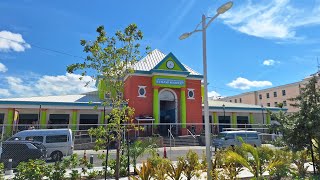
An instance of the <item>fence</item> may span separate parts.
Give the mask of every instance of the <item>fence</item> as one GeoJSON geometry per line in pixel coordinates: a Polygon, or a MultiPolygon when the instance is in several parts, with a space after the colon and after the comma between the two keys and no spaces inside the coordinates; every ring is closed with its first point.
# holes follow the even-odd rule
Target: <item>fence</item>
{"type": "MultiPolygon", "coordinates": [[[[183,128],[183,125],[179,123],[163,123],[159,124],[147,123],[142,123],[138,124],[133,125],[135,126],[125,124],[121,125],[123,130],[128,131],[125,133],[122,132],[124,139],[127,134],[132,142],[136,139],[144,137],[162,137],[162,143],[166,143],[167,139],[176,140],[183,138],[188,139],[188,137],[193,140],[198,138],[204,136],[205,128],[203,123],[187,123],[183,128]]],[[[72,133],[75,145],[75,149],[88,149],[92,148],[95,141],[95,137],[90,136],[88,132],[89,128],[107,127],[107,124],[51,124],[44,127],[36,124],[24,124],[20,125],[4,125],[0,126],[0,136],[2,141],[6,140],[11,137],[15,134],[21,131],[35,129],[56,129],[67,128],[72,129],[72,133]]],[[[239,130],[254,131],[258,131],[262,137],[266,136],[271,138],[262,138],[265,139],[273,139],[272,137],[278,134],[273,127],[269,125],[255,124],[236,124],[218,123],[220,124],[210,123],[211,133],[213,137],[222,131],[239,130]]],[[[203,145],[200,141],[199,145],[203,145]]],[[[111,128],[109,131],[113,132],[111,128]]]]}
{"type": "MultiPolygon", "coordinates": [[[[13,159],[12,167],[16,167],[20,161],[24,161],[37,158],[45,160],[49,164],[54,162],[52,154],[43,153],[44,149],[48,149],[52,147],[46,147],[48,141],[48,137],[44,137],[41,139],[35,136],[32,137],[32,142],[11,141],[11,142],[6,141],[19,132],[26,130],[68,128],[77,128],[72,130],[73,148],[73,153],[77,154],[79,158],[85,157],[92,160],[93,166],[100,167],[104,166],[106,160],[98,157],[107,154],[108,160],[115,159],[117,142],[113,141],[99,151],[94,151],[94,147],[96,143],[97,138],[89,134],[88,129],[98,127],[107,127],[107,124],[86,124],[82,125],[64,124],[51,124],[50,126],[42,127],[40,125],[30,124],[24,124],[22,125],[10,125],[2,125],[1,130],[1,162],[5,162],[5,167],[8,168],[9,159],[13,159]],[[11,132],[7,131],[9,129],[13,130],[11,132]],[[37,141],[42,141],[42,143],[37,143],[37,141]]],[[[133,128],[132,125],[123,124],[121,128],[128,131],[121,132],[122,139],[121,144],[122,146],[129,149],[134,147],[133,143],[138,139],[142,140],[152,138],[157,145],[155,149],[159,156],[163,156],[175,161],[181,156],[185,155],[191,149],[197,153],[201,157],[205,150],[205,143],[204,124],[200,123],[189,123],[184,127],[178,123],[162,123],[157,125],[148,123],[141,123],[133,128]]],[[[221,131],[240,130],[256,131],[260,132],[263,142],[270,141],[277,136],[273,131],[274,131],[270,126],[258,124],[239,124],[235,125],[227,124],[218,124],[210,123],[212,139],[221,131]]],[[[151,154],[145,153],[138,157],[137,162],[140,163],[146,160],[151,154]]],[[[62,137],[58,137],[53,141],[62,142],[69,140],[62,137]]],[[[109,128],[109,134],[114,132],[109,128]]],[[[47,136],[55,136],[51,134],[47,136]]]]}

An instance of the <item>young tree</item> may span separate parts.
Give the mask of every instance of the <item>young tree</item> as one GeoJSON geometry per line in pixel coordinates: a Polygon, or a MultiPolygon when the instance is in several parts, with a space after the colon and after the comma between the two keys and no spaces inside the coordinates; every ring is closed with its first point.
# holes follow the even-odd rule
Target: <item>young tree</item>
{"type": "MultiPolygon", "coordinates": [[[[133,66],[137,60],[141,58],[140,51],[141,47],[139,43],[143,38],[143,34],[141,30],[139,30],[136,24],[131,24],[122,31],[117,31],[114,36],[108,36],[103,26],[99,26],[96,31],[97,31],[98,35],[94,41],[81,40],[80,43],[83,47],[83,51],[88,54],[84,61],[85,62],[72,64],[67,67],[67,72],[72,73],[80,71],[82,76],[91,75],[93,79],[103,83],[107,86],[104,93],[110,96],[109,100],[104,102],[103,106],[109,106],[111,103],[112,109],[110,115],[112,118],[107,117],[109,121],[105,131],[106,135],[108,139],[116,141],[117,147],[116,163],[117,165],[115,174],[115,178],[119,179],[120,149],[120,145],[122,138],[122,133],[124,132],[125,128],[124,124],[131,124],[133,113],[134,115],[134,109],[130,107],[126,106],[127,102],[123,97],[124,87],[124,80],[126,76],[134,72],[133,66]],[[109,137],[110,132],[115,132],[109,137]]],[[[91,131],[95,133],[99,131],[91,131]]],[[[150,48],[146,47],[147,51],[150,48]]],[[[100,140],[100,142],[104,140],[100,140]]]]}
{"type": "MultiPolygon", "coordinates": [[[[305,86],[300,88],[300,95],[289,100],[294,102],[292,106],[299,108],[299,111],[295,112],[291,114],[287,114],[281,113],[274,116],[280,123],[284,138],[283,138],[286,143],[288,147],[295,151],[300,150],[307,148],[309,149],[313,158],[312,158],[315,163],[315,158],[313,154],[314,149],[319,155],[320,149],[317,145],[320,140],[320,104],[320,91],[317,82],[317,77],[313,76],[305,86]]],[[[320,163],[317,163],[316,167],[319,167],[320,163]]],[[[320,157],[317,158],[320,159],[320,157]]]]}

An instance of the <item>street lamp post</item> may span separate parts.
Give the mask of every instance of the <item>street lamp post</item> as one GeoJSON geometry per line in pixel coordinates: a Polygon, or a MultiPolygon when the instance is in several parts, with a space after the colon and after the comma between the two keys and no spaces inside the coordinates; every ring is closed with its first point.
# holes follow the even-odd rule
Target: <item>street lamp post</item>
{"type": "Polygon", "coordinates": [[[265,125],[264,114],[264,108],[262,104],[261,105],[262,114],[263,122],[263,127],[265,125]]]}
{"type": "Polygon", "coordinates": [[[264,134],[265,121],[264,116],[264,108],[262,103],[261,105],[262,114],[263,124],[262,125],[263,129],[262,130],[264,134]]]}
{"type": "Polygon", "coordinates": [[[207,67],[206,46],[206,30],[213,20],[217,18],[219,15],[224,13],[229,10],[232,7],[233,3],[232,1],[226,3],[218,8],[215,16],[211,17],[207,24],[206,21],[207,17],[203,14],[201,24],[202,22],[202,29],[197,29],[198,25],[194,31],[185,33],[180,36],[179,39],[182,40],[188,38],[191,34],[202,31],[203,56],[203,64],[204,84],[204,111],[205,127],[205,131],[206,151],[206,160],[208,165],[207,168],[207,176],[209,180],[213,179],[212,178],[211,173],[210,173],[212,169],[211,158],[211,152],[210,148],[211,142],[211,138],[209,118],[208,96],[207,79],[207,67]]]}
{"type": "Polygon", "coordinates": [[[224,114],[224,123],[225,121],[225,105],[224,104],[222,105],[223,109],[223,114],[224,112],[223,116],[224,114]]]}

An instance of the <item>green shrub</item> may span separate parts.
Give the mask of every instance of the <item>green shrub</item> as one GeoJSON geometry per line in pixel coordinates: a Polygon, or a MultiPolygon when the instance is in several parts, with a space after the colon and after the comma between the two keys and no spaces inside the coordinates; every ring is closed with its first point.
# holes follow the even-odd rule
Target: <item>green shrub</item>
{"type": "Polygon", "coordinates": [[[168,167],[167,168],[167,173],[169,177],[173,180],[180,180],[183,178],[181,177],[183,172],[184,167],[184,163],[180,160],[180,157],[179,160],[176,165],[176,166],[173,165],[171,161],[170,162],[168,167]]]}
{"type": "Polygon", "coordinates": [[[198,177],[200,176],[201,164],[200,162],[199,164],[199,158],[198,154],[193,151],[189,150],[187,154],[185,159],[179,159],[183,165],[183,173],[186,177],[189,180],[195,176],[198,177]]]}
{"type": "Polygon", "coordinates": [[[46,162],[42,160],[31,160],[27,162],[21,162],[17,167],[17,172],[15,175],[14,180],[38,180],[42,179],[46,176],[49,176],[52,169],[50,169],[47,165],[46,167],[46,162]]]}
{"type": "MultiPolygon", "coordinates": [[[[126,176],[127,174],[127,156],[125,155],[121,155],[120,158],[120,166],[119,173],[120,171],[120,176],[126,176]]],[[[108,167],[110,167],[111,171],[114,172],[115,172],[116,164],[116,160],[114,159],[112,159],[108,161],[108,167]]]]}
{"type": "Polygon", "coordinates": [[[272,179],[276,180],[287,177],[291,174],[292,169],[290,168],[292,156],[290,151],[280,150],[275,150],[274,153],[274,155],[268,163],[267,171],[268,169],[269,171],[269,175],[270,175],[269,179],[274,180],[272,179]]]}
{"type": "Polygon", "coordinates": [[[300,150],[302,151],[293,152],[292,155],[292,161],[295,165],[297,169],[296,170],[293,174],[294,176],[298,178],[302,178],[302,179],[306,176],[309,165],[308,164],[305,168],[305,164],[310,160],[308,156],[308,151],[306,150],[300,150]]]}
{"type": "Polygon", "coordinates": [[[147,161],[146,163],[143,163],[140,169],[141,170],[137,169],[136,170],[136,171],[138,175],[138,177],[132,176],[131,178],[134,180],[139,180],[140,177],[140,180],[150,180],[152,176],[153,172],[153,167],[151,163],[152,162],[147,161]]]}
{"type": "Polygon", "coordinates": [[[4,163],[0,163],[0,180],[3,180],[4,178],[4,174],[3,176],[4,170],[4,163]]]}

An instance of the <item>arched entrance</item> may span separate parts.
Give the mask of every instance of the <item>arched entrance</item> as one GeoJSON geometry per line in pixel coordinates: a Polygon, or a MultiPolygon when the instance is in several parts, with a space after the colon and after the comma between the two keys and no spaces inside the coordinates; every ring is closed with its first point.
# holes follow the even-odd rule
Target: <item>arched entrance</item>
{"type": "Polygon", "coordinates": [[[177,100],[177,96],[175,92],[173,90],[169,89],[162,89],[159,93],[159,98],[160,116],[160,120],[159,133],[164,136],[168,134],[168,129],[172,128],[171,129],[171,131],[173,135],[176,135],[178,131],[176,127],[178,127],[176,125],[172,124],[170,128],[170,123],[177,123],[177,118],[178,120],[177,113],[178,112],[177,105],[178,101],[177,100]]]}

